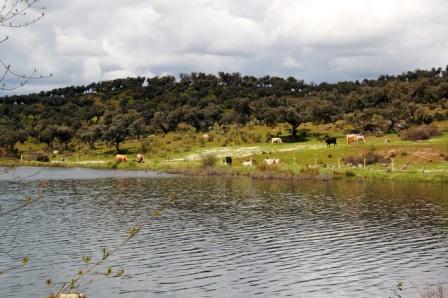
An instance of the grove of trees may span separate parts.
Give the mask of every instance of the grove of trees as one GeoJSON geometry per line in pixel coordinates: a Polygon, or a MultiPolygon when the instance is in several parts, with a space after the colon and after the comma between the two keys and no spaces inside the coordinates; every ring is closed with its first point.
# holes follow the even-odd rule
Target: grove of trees
{"type": "Polygon", "coordinates": [[[169,76],[146,78],[141,77],[120,79],[95,83],[84,86],[72,86],[27,95],[5,96],[0,99],[0,146],[10,153],[15,152],[15,144],[29,140],[46,143],[51,148],[57,145],[65,149],[74,138],[94,147],[96,141],[104,140],[120,151],[120,144],[128,138],[141,138],[148,134],[165,133],[176,130],[180,124],[188,124],[197,131],[206,131],[214,125],[238,124],[245,125],[249,123],[272,125],[279,123],[289,123],[291,130],[291,138],[296,138],[298,128],[303,122],[333,123],[341,119],[352,125],[357,132],[384,133],[394,132],[413,126],[447,118],[448,98],[448,68],[410,71],[396,76],[381,76],[377,79],[358,81],[346,81],[335,83],[307,83],[292,77],[286,78],[266,76],[260,78],[233,73],[220,73],[216,75],[201,73],[181,74],[179,79],[169,76]]]}

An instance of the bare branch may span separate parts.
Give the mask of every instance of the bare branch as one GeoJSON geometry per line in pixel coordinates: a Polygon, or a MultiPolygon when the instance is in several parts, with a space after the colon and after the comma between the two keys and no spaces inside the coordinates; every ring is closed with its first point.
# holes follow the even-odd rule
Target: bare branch
{"type": "MultiPolygon", "coordinates": [[[[28,26],[40,20],[45,16],[44,12],[46,8],[43,6],[39,6],[40,0],[3,0],[0,9],[0,27],[19,28],[28,26]]],[[[48,75],[37,75],[37,71],[36,69],[27,74],[20,74],[13,71],[10,65],[9,65],[0,59],[0,68],[2,68],[0,79],[0,91],[8,91],[15,90],[24,86],[32,80],[52,77],[52,74],[48,75]],[[19,83],[13,83],[12,86],[8,86],[5,82],[9,76],[10,77],[19,83]]],[[[6,36],[0,39],[0,44],[6,42],[10,36],[6,36]]]]}

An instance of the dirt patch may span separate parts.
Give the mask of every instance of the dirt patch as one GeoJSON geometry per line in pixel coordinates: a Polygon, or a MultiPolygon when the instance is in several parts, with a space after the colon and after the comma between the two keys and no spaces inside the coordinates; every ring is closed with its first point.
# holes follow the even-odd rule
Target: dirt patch
{"type": "Polygon", "coordinates": [[[440,161],[444,160],[444,155],[438,150],[436,150],[432,148],[424,148],[409,154],[413,155],[412,156],[422,160],[431,161],[440,161]]]}

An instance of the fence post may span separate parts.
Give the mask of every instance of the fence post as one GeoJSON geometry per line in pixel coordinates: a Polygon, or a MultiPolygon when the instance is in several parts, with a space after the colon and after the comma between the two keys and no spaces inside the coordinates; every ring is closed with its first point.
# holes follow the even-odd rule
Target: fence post
{"type": "Polygon", "coordinates": [[[20,157],[20,161],[22,164],[23,160],[23,155],[21,153],[20,157]]]}
{"type": "Polygon", "coordinates": [[[366,167],[366,159],[365,157],[363,161],[365,163],[363,164],[365,169],[366,167]]]}
{"type": "Polygon", "coordinates": [[[392,172],[395,171],[395,167],[394,160],[395,159],[391,158],[391,170],[392,172]]]}
{"type": "Polygon", "coordinates": [[[342,168],[341,167],[341,158],[338,158],[338,169],[342,168]]]}
{"type": "Polygon", "coordinates": [[[78,163],[79,161],[79,154],[76,154],[76,159],[78,163]]]}

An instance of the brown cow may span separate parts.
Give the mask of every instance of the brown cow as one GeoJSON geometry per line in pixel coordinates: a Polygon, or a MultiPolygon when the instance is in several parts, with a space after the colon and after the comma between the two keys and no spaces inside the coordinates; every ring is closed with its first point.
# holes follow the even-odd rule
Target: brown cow
{"type": "Polygon", "coordinates": [[[126,155],[117,154],[116,157],[116,162],[127,162],[128,160],[126,155]]]}

